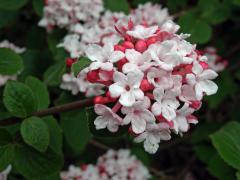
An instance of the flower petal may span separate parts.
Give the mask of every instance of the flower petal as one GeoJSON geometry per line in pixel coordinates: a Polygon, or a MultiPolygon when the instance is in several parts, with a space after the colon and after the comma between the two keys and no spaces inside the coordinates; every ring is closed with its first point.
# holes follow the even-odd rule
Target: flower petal
{"type": "Polygon", "coordinates": [[[145,131],[146,127],[146,121],[143,119],[142,119],[137,116],[136,115],[134,119],[132,119],[131,123],[133,132],[137,134],[139,134],[145,131]]]}
{"type": "Polygon", "coordinates": [[[116,83],[112,84],[109,88],[109,91],[111,95],[111,97],[115,97],[113,98],[121,96],[122,92],[123,93],[127,91],[122,87],[120,83],[116,83]]]}
{"type": "Polygon", "coordinates": [[[133,93],[129,92],[126,92],[122,93],[120,98],[119,101],[123,106],[127,106],[128,107],[132,106],[135,102],[135,98],[133,93]]]}
{"type": "Polygon", "coordinates": [[[95,119],[94,124],[97,130],[99,129],[103,129],[107,127],[108,122],[109,121],[104,118],[102,117],[104,116],[99,116],[95,119]]]}

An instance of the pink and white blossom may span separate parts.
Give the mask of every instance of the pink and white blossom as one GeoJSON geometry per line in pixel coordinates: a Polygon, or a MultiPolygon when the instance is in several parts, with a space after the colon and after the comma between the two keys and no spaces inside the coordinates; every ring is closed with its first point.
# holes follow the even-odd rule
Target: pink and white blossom
{"type": "Polygon", "coordinates": [[[123,120],[123,124],[126,125],[130,123],[131,123],[131,126],[134,133],[139,134],[144,132],[146,128],[147,123],[150,123],[155,121],[155,118],[153,114],[147,109],[150,107],[151,103],[149,99],[150,98],[145,97],[143,101],[138,101],[135,103],[130,107],[122,107],[121,112],[126,115],[124,119],[123,120]]]}
{"type": "Polygon", "coordinates": [[[134,72],[130,72],[126,75],[120,72],[115,72],[113,78],[113,79],[115,83],[110,86],[109,89],[112,98],[113,97],[115,98],[120,96],[119,101],[123,106],[129,107],[133,105],[136,101],[137,100],[143,100],[144,96],[144,94],[140,88],[140,85],[143,78],[143,74],[141,71],[138,71],[134,72]]]}
{"type": "Polygon", "coordinates": [[[103,94],[94,98],[95,107],[95,111],[98,116],[94,122],[96,129],[107,129],[112,132],[116,132],[124,126],[128,126],[130,135],[137,136],[134,141],[139,142],[143,142],[146,152],[155,153],[161,140],[169,140],[171,132],[181,134],[187,132],[190,128],[190,124],[197,124],[197,118],[192,114],[201,107],[203,95],[211,95],[217,92],[217,85],[211,81],[217,77],[217,73],[208,66],[207,62],[207,57],[200,54],[196,49],[196,45],[189,43],[186,39],[189,35],[177,34],[176,33],[180,27],[171,21],[167,21],[160,26],[150,26],[146,24],[134,25],[134,19],[127,22],[118,22],[115,28],[122,40],[116,43],[108,42],[105,44],[99,43],[89,45],[86,49],[85,53],[91,62],[86,72],[82,70],[79,74],[78,78],[85,86],[85,94],[91,85],[103,85],[103,94]]]}
{"type": "Polygon", "coordinates": [[[95,111],[97,115],[100,115],[95,119],[94,124],[97,130],[98,129],[103,129],[107,127],[108,130],[112,132],[116,132],[118,129],[119,125],[121,125],[123,120],[122,119],[122,118],[115,113],[108,107],[104,105],[100,104],[96,104],[94,108],[95,111]]]}
{"type": "Polygon", "coordinates": [[[151,176],[147,168],[133,155],[132,156],[129,150],[126,150],[122,149],[117,151],[113,150],[109,150],[103,155],[98,158],[97,161],[96,165],[90,164],[84,164],[80,167],[75,167],[77,166],[70,165],[68,171],[65,171],[61,172],[60,176],[61,180],[71,180],[75,179],[84,180],[123,180],[127,179],[136,180],[146,180],[150,178],[151,178],[151,176]]]}
{"type": "Polygon", "coordinates": [[[152,154],[156,153],[157,149],[158,151],[160,141],[163,140],[170,140],[171,138],[169,126],[167,123],[148,123],[146,129],[146,131],[139,135],[133,140],[136,142],[144,142],[144,150],[152,154]]]}

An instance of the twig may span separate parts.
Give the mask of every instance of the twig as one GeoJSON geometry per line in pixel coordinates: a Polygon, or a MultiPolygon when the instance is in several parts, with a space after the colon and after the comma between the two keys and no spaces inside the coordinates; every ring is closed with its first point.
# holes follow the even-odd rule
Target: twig
{"type": "MultiPolygon", "coordinates": [[[[84,99],[86,100],[82,100],[66,104],[58,106],[53,107],[46,109],[38,111],[32,114],[32,116],[44,117],[45,116],[52,115],[64,112],[75,110],[83,107],[87,107],[93,105],[93,99],[84,99]]],[[[21,119],[17,118],[7,118],[9,119],[1,120],[0,122],[0,126],[6,126],[11,125],[17,123],[21,121],[21,119]]]]}

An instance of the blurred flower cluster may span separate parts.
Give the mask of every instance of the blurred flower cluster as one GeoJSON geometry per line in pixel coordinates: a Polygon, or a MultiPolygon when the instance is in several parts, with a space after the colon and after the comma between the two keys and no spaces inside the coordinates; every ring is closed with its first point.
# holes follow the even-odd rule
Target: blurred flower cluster
{"type": "Polygon", "coordinates": [[[96,165],[83,165],[80,167],[76,167],[72,165],[70,166],[68,171],[64,172],[61,173],[61,179],[64,180],[90,180],[88,179],[95,180],[121,180],[125,179],[138,180],[146,180],[150,178],[151,177],[146,167],[144,167],[142,163],[138,160],[137,160],[135,156],[131,155],[129,150],[121,150],[115,151],[110,149],[107,153],[102,156],[98,158],[96,165]]]}

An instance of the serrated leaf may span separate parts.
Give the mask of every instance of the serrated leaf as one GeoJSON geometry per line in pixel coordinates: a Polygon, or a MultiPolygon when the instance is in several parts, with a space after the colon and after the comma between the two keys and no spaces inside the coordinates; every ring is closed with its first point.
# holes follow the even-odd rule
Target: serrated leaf
{"type": "Polygon", "coordinates": [[[59,173],[60,170],[62,166],[63,162],[62,156],[60,156],[49,150],[45,153],[41,153],[31,148],[25,146],[19,145],[18,145],[16,149],[15,157],[14,160],[14,164],[17,171],[21,174],[28,179],[43,178],[47,177],[57,172],[59,173]]]}
{"type": "Polygon", "coordinates": [[[45,73],[44,74],[44,81],[47,85],[52,86],[57,86],[61,83],[62,79],[62,75],[65,73],[66,69],[65,62],[63,61],[61,62],[59,62],[49,67],[45,73]]]}
{"type": "Polygon", "coordinates": [[[37,110],[37,106],[33,93],[29,87],[22,83],[18,82],[8,82],[6,86],[5,85],[3,101],[5,106],[10,113],[14,116],[22,118],[24,118],[30,115],[37,110]]]}
{"type": "Polygon", "coordinates": [[[83,57],[79,59],[80,60],[72,64],[71,71],[73,72],[74,76],[77,76],[81,70],[82,70],[88,66],[92,61],[86,57],[83,57]]]}
{"type": "Polygon", "coordinates": [[[130,9],[129,5],[127,1],[128,0],[118,0],[117,4],[115,1],[109,0],[104,0],[104,4],[105,8],[114,12],[123,12],[127,14],[129,13],[130,9]]]}
{"type": "Polygon", "coordinates": [[[29,86],[28,87],[32,90],[33,94],[34,95],[37,102],[38,108],[37,108],[38,110],[47,108],[48,107],[50,103],[49,96],[47,88],[47,86],[42,82],[38,79],[34,77],[29,76],[26,80],[25,84],[29,86]]]}
{"type": "Polygon", "coordinates": [[[4,170],[9,164],[11,164],[14,158],[14,146],[10,144],[8,145],[7,145],[0,147],[0,172],[4,170]]]}
{"type": "Polygon", "coordinates": [[[225,126],[215,133],[210,136],[213,144],[224,161],[233,167],[239,170],[240,168],[240,158],[239,154],[240,150],[240,141],[239,137],[240,127],[240,123],[234,122],[229,122],[229,123],[225,125],[225,126]]]}
{"type": "Polygon", "coordinates": [[[0,9],[9,10],[17,10],[24,6],[26,3],[27,5],[28,0],[0,0],[0,9]]]}
{"type": "Polygon", "coordinates": [[[209,137],[209,135],[213,133],[219,129],[221,127],[222,123],[212,122],[210,123],[199,124],[198,128],[195,129],[192,134],[191,138],[191,142],[194,144],[195,144],[205,141],[210,140],[209,137]]]}
{"type": "Polygon", "coordinates": [[[211,27],[204,21],[198,18],[194,13],[195,12],[187,12],[186,14],[180,17],[179,22],[179,23],[181,27],[181,31],[185,32],[183,33],[187,33],[191,34],[189,40],[195,43],[199,43],[201,44],[205,43],[209,41],[211,37],[212,31],[211,27]]]}
{"type": "Polygon", "coordinates": [[[22,136],[25,143],[39,151],[42,152],[46,151],[48,147],[50,140],[49,130],[47,125],[46,124],[41,118],[35,117],[31,117],[29,118],[24,120],[21,125],[20,131],[22,136]]]}
{"type": "Polygon", "coordinates": [[[70,112],[62,113],[61,116],[61,120],[60,122],[64,135],[65,138],[68,143],[75,151],[80,152],[84,149],[86,145],[89,141],[91,138],[91,134],[89,130],[87,118],[85,109],[83,109],[79,110],[70,112]]]}
{"type": "Polygon", "coordinates": [[[42,118],[47,125],[49,130],[50,136],[50,140],[49,147],[55,152],[59,154],[62,154],[62,130],[57,122],[57,121],[54,117],[50,116],[42,118]]]}
{"type": "Polygon", "coordinates": [[[23,69],[23,65],[22,58],[17,54],[13,51],[9,49],[5,48],[0,48],[0,74],[7,75],[14,75],[21,71],[23,69]]]}
{"type": "Polygon", "coordinates": [[[203,144],[198,145],[194,146],[194,149],[197,156],[201,161],[207,164],[208,164],[208,162],[212,159],[209,157],[212,157],[217,153],[215,149],[211,146],[203,144]]]}
{"type": "Polygon", "coordinates": [[[219,180],[234,179],[234,173],[233,169],[224,162],[219,155],[215,153],[214,155],[208,157],[211,157],[209,162],[207,166],[208,171],[219,180]]]}

